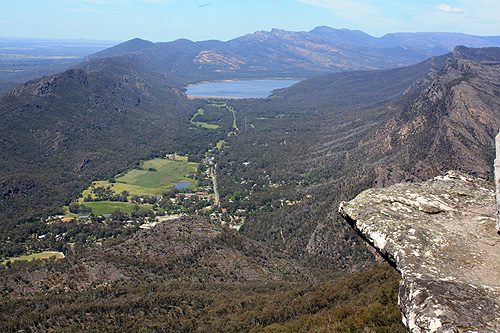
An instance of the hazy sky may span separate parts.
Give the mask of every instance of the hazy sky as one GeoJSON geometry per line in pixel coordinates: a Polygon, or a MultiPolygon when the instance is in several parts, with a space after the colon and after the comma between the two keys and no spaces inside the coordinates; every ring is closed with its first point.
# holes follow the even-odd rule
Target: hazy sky
{"type": "Polygon", "coordinates": [[[438,31],[443,32],[460,32],[478,35],[500,35],[500,0],[412,0],[401,1],[391,0],[359,0],[355,1],[339,0],[0,0],[0,36],[77,39],[81,38],[122,41],[138,37],[156,42],[187,38],[193,40],[219,39],[226,40],[257,31],[276,28],[294,31],[308,31],[317,26],[326,25],[335,28],[345,28],[363,31],[377,37],[392,32],[438,31]]]}

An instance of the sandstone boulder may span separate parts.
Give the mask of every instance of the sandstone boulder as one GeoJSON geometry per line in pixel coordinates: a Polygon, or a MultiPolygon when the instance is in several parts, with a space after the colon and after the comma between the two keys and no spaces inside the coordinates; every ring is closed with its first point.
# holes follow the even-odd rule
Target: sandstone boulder
{"type": "Polygon", "coordinates": [[[500,237],[495,227],[496,221],[495,190],[493,184],[451,170],[445,175],[423,183],[399,184],[383,189],[368,189],[351,201],[341,203],[339,212],[356,231],[382,254],[402,275],[399,292],[400,304],[405,324],[411,332],[483,332],[500,331],[500,237]]]}

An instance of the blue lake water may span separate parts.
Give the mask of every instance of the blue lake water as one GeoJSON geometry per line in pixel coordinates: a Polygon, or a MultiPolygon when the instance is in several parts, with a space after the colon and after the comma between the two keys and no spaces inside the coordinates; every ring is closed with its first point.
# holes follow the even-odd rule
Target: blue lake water
{"type": "Polygon", "coordinates": [[[197,85],[188,86],[186,93],[189,96],[200,96],[223,97],[257,98],[264,98],[269,96],[273,90],[288,87],[300,81],[298,80],[252,80],[248,81],[238,81],[216,82],[210,82],[197,85]]]}
{"type": "Polygon", "coordinates": [[[189,182],[182,182],[180,183],[170,183],[172,184],[176,187],[175,188],[179,189],[183,189],[192,184],[189,182]]]}

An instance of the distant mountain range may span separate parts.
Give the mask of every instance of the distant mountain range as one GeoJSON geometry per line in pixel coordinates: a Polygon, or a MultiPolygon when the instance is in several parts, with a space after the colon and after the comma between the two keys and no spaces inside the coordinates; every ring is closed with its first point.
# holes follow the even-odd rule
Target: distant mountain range
{"type": "MultiPolygon", "coordinates": [[[[475,48],[500,46],[500,36],[479,36],[457,33],[393,33],[377,38],[358,30],[338,29],[322,26],[307,32],[296,32],[274,29],[270,31],[260,31],[224,42],[213,40],[195,42],[184,39],[168,42],[154,43],[136,38],[92,54],[87,58],[98,58],[127,55],[132,63],[143,62],[146,66],[150,66],[161,72],[176,76],[184,84],[211,80],[253,78],[287,77],[302,78],[349,70],[393,68],[414,64],[430,57],[451,52],[455,46],[462,45],[475,48]]],[[[70,41],[65,44],[60,41],[28,40],[17,40],[10,38],[1,38],[0,44],[0,92],[5,91],[29,79],[56,73],[76,64],[79,60],[86,56],[85,51],[94,52],[106,46],[110,42],[86,41],[70,41]],[[30,55],[27,59],[22,58],[24,54],[30,55]]]]}
{"type": "Polygon", "coordinates": [[[224,42],[214,40],[195,42],[184,39],[163,43],[153,43],[139,39],[134,39],[89,56],[95,58],[126,55],[151,66],[160,71],[172,74],[189,83],[217,79],[284,77],[310,77],[328,73],[351,70],[383,69],[411,65],[433,56],[440,55],[450,52],[458,45],[470,47],[487,47],[500,46],[500,36],[492,37],[485,37],[456,33],[394,33],[377,38],[356,30],[338,29],[322,26],[307,32],[296,32],[274,29],[270,31],[261,31],[224,42]]]}

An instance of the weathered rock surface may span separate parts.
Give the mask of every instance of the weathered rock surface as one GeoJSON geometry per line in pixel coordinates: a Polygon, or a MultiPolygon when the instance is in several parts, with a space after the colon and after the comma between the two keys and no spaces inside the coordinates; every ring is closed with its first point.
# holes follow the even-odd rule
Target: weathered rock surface
{"type": "Polygon", "coordinates": [[[399,184],[383,189],[372,189],[365,191],[349,202],[343,202],[339,209],[340,213],[353,228],[401,272],[403,278],[400,284],[399,296],[403,320],[411,332],[483,332],[500,331],[500,238],[495,227],[495,190],[493,184],[451,170],[445,175],[423,183],[399,184]]]}

